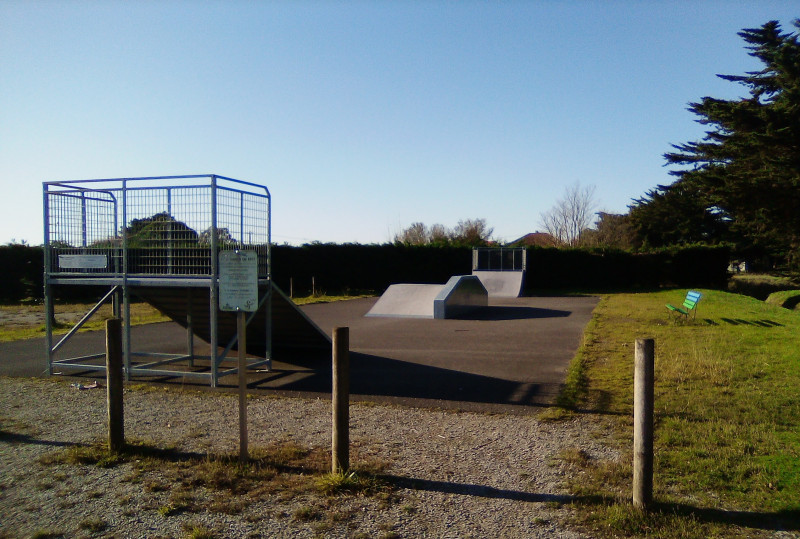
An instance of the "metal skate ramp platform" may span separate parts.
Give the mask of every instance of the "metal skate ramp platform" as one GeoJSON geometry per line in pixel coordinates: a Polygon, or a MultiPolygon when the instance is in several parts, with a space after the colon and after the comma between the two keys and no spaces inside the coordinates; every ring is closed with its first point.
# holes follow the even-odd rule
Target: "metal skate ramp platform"
{"type": "Polygon", "coordinates": [[[487,271],[475,270],[471,273],[478,278],[486,289],[490,297],[503,298],[510,298],[521,297],[525,271],[487,271]]]}
{"type": "Polygon", "coordinates": [[[389,287],[365,316],[373,317],[422,318],[437,319],[456,318],[488,305],[488,293],[476,276],[453,276],[445,285],[427,284],[394,284],[389,287]]]}

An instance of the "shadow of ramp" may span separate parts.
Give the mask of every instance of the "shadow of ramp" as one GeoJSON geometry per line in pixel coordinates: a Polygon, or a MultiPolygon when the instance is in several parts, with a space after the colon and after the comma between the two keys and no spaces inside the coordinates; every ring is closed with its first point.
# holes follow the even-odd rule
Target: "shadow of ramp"
{"type": "MultiPolygon", "coordinates": [[[[414,363],[364,353],[350,352],[350,390],[352,395],[366,397],[381,397],[403,400],[447,401],[467,403],[509,405],[522,406],[545,406],[551,403],[560,388],[559,384],[540,384],[533,382],[518,382],[414,363]]],[[[295,393],[331,393],[331,378],[330,355],[325,358],[317,357],[291,358],[291,363],[284,363],[278,360],[273,363],[273,371],[249,386],[254,389],[270,389],[295,393]]]]}
{"type": "MultiPolygon", "coordinates": [[[[194,334],[208,344],[211,340],[210,300],[208,290],[165,287],[139,287],[134,289],[135,294],[184,328],[189,327],[189,319],[194,334]]],[[[288,349],[330,349],[330,338],[273,283],[271,303],[271,333],[273,350],[288,349]]],[[[247,327],[247,353],[262,357],[266,357],[267,329],[268,318],[266,306],[262,305],[252,318],[247,327]]],[[[224,347],[237,336],[237,320],[236,313],[219,311],[217,315],[217,336],[219,345],[224,347]]],[[[263,297],[268,290],[262,285],[259,289],[259,296],[263,297]]],[[[231,350],[239,349],[235,343],[231,350]]]]}
{"type": "Polygon", "coordinates": [[[523,320],[564,317],[568,317],[572,313],[568,311],[530,307],[504,306],[490,306],[480,308],[454,318],[461,320],[496,321],[523,320]]]}

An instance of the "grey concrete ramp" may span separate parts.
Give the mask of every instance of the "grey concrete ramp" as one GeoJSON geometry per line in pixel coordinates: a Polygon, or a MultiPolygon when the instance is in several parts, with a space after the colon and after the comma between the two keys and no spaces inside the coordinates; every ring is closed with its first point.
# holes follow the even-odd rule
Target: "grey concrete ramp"
{"type": "Polygon", "coordinates": [[[388,288],[373,307],[365,316],[372,317],[426,318],[446,319],[456,318],[488,305],[488,294],[478,278],[471,275],[452,276],[446,285],[418,284],[394,284],[388,288]]]}
{"type": "Polygon", "coordinates": [[[365,316],[380,317],[434,318],[434,301],[445,285],[427,284],[392,284],[385,292],[365,316]]]}
{"type": "Polygon", "coordinates": [[[471,273],[480,279],[487,291],[490,297],[503,298],[512,298],[521,297],[525,271],[482,271],[476,270],[471,273]]]}
{"type": "Polygon", "coordinates": [[[481,308],[488,307],[488,294],[485,288],[477,277],[470,275],[452,276],[434,300],[434,319],[450,319],[465,316],[481,308]]]}
{"type": "MultiPolygon", "coordinates": [[[[198,288],[158,287],[136,287],[134,293],[184,328],[188,327],[190,316],[193,333],[206,342],[211,341],[210,308],[210,298],[208,289],[198,288]]],[[[330,338],[318,327],[277,287],[273,285],[272,303],[272,350],[299,349],[330,349],[330,338]]],[[[267,320],[266,307],[262,306],[247,327],[247,350],[249,354],[265,357],[266,353],[267,320]]],[[[221,346],[226,346],[236,335],[236,313],[220,311],[218,315],[217,343],[221,346]]],[[[260,297],[266,292],[266,288],[261,288],[259,292],[260,297]]]]}

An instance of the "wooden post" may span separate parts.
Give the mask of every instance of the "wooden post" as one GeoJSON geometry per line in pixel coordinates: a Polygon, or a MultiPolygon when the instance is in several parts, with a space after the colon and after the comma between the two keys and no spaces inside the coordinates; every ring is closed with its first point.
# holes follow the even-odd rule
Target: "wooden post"
{"type": "Polygon", "coordinates": [[[350,380],[349,365],[349,327],[338,327],[333,329],[332,349],[332,449],[332,473],[339,473],[346,472],[349,468],[349,385],[350,380]]]}
{"type": "Polygon", "coordinates": [[[119,452],[123,450],[125,445],[124,430],[123,387],[123,362],[122,339],[122,324],[120,318],[114,318],[106,320],[106,363],[107,385],[108,433],[108,440],[109,450],[113,452],[119,452]]]}
{"type": "Polygon", "coordinates": [[[237,315],[238,357],[239,406],[239,424],[240,446],[239,459],[242,464],[248,462],[248,439],[247,416],[247,403],[246,390],[247,386],[246,341],[246,323],[244,311],[238,311],[237,315]]]}
{"type": "Polygon", "coordinates": [[[653,492],[653,438],[654,388],[654,339],[637,339],[635,346],[634,397],[634,452],[633,475],[633,503],[636,508],[645,510],[652,504],[653,492]]]}

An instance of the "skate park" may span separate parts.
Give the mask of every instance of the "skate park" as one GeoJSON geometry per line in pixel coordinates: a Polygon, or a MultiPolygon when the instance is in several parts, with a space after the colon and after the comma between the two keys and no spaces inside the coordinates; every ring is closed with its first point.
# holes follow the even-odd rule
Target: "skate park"
{"type": "MultiPolygon", "coordinates": [[[[458,320],[439,320],[363,316],[378,299],[370,298],[303,306],[302,311],[329,335],[333,327],[345,326],[350,328],[351,391],[353,400],[395,403],[405,405],[478,411],[535,412],[551,403],[563,382],[565,370],[581,342],[584,328],[597,301],[593,296],[492,299],[486,311],[458,320]]],[[[288,349],[275,352],[271,370],[255,369],[248,373],[248,392],[325,399],[330,390],[330,349],[300,351],[288,349]]],[[[0,376],[47,376],[43,338],[0,343],[0,376]]],[[[185,329],[177,323],[166,322],[132,327],[134,351],[155,349],[166,354],[178,354],[184,349],[185,329]]],[[[64,354],[73,355],[88,350],[102,350],[105,336],[100,330],[77,334],[64,348],[64,354]]],[[[172,376],[138,376],[135,380],[206,390],[210,388],[205,380],[172,376]]],[[[105,373],[94,371],[56,371],[53,375],[75,377],[76,381],[98,379],[102,382],[105,373]]],[[[224,376],[219,381],[218,390],[236,391],[236,376],[224,376]]],[[[208,354],[208,344],[195,337],[196,352],[208,354]]]]}
{"type": "MultiPolygon", "coordinates": [[[[597,297],[520,297],[525,260],[503,268],[487,268],[482,253],[473,252],[473,275],[453,276],[446,284],[422,286],[403,282],[389,287],[381,298],[367,298],[298,307],[270,279],[269,250],[259,252],[259,307],[247,317],[248,391],[317,398],[330,391],[330,337],[333,327],[350,327],[351,391],[354,400],[398,402],[412,405],[479,410],[550,405],[563,382],[567,366],[577,350],[597,297]]],[[[228,247],[217,230],[205,246],[201,242],[206,223],[192,223],[180,213],[181,202],[197,206],[197,193],[209,188],[204,177],[167,178],[167,182],[189,181],[190,197],[184,184],[163,186],[164,178],[157,178],[157,189],[142,181],[135,188],[160,201],[123,220],[134,225],[159,247],[135,248],[119,249],[119,244],[104,245],[96,238],[117,232],[119,221],[92,236],[92,226],[84,226],[75,241],[58,240],[56,252],[49,255],[48,286],[104,286],[108,291],[102,301],[114,301],[115,310],[124,316],[126,304],[135,298],[149,302],[173,321],[126,328],[126,365],[129,379],[194,387],[228,389],[236,384],[236,368],[227,364],[238,338],[232,314],[219,311],[214,260],[204,260],[210,252],[228,247]],[[158,221],[144,217],[163,213],[171,217],[158,221]],[[156,253],[150,266],[146,254],[156,253]],[[128,272],[118,269],[128,263],[128,272]]],[[[50,328],[45,339],[0,344],[0,374],[38,376],[43,374],[102,377],[103,332],[67,332],[67,339],[50,328]]],[[[54,186],[52,200],[75,212],[95,203],[117,219],[116,200],[139,195],[126,180],[123,195],[117,185],[73,184],[54,186]]],[[[251,239],[254,250],[269,242],[269,224],[262,228],[255,214],[227,216],[225,231],[245,249],[244,237],[251,239]]],[[[268,191],[236,183],[225,187],[225,195],[271,203],[268,191]]],[[[217,187],[229,178],[211,177],[211,191],[217,187]]]]}

